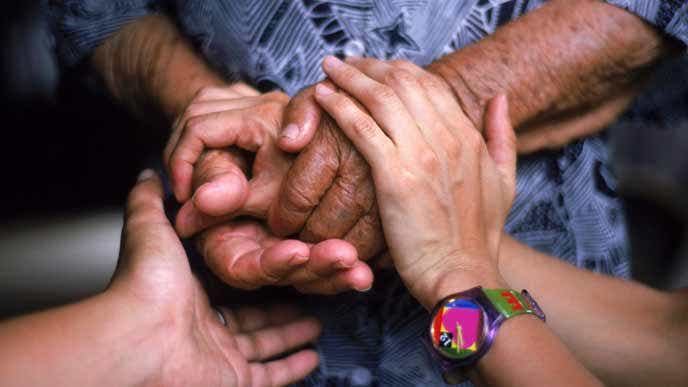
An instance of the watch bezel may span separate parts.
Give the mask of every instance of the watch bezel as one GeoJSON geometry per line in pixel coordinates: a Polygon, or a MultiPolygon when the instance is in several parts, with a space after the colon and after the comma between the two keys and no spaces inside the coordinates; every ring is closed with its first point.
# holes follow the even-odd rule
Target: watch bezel
{"type": "Polygon", "coordinates": [[[431,316],[431,321],[434,321],[441,308],[450,302],[457,300],[464,300],[471,301],[479,307],[482,315],[482,327],[481,336],[478,342],[478,349],[474,353],[462,358],[458,358],[450,356],[440,349],[434,337],[434,327],[431,322],[428,332],[429,341],[434,352],[438,354],[445,368],[463,367],[471,364],[484,355],[492,344],[496,335],[496,329],[503,322],[504,318],[494,307],[482,290],[482,287],[476,287],[466,291],[448,296],[441,300],[432,311],[431,316]]]}

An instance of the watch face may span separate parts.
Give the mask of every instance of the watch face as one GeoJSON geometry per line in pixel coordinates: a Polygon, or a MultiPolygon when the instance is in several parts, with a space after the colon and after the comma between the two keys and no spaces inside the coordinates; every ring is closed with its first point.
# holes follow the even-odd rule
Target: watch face
{"type": "Polygon", "coordinates": [[[436,350],[443,355],[452,359],[464,359],[476,353],[480,348],[484,338],[484,327],[483,312],[479,304],[474,301],[465,299],[449,299],[439,308],[433,318],[430,330],[431,341],[436,350]]]}

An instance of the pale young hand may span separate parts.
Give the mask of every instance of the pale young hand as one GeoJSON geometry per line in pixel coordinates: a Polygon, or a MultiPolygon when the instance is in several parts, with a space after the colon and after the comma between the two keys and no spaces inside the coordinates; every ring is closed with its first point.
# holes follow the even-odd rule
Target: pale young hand
{"type": "Polygon", "coordinates": [[[272,386],[289,384],[305,377],[318,363],[317,354],[311,350],[302,350],[278,360],[268,360],[286,351],[294,350],[315,339],[320,331],[319,322],[308,318],[299,318],[293,309],[285,307],[266,309],[220,309],[227,326],[222,324],[215,310],[210,306],[206,293],[191,272],[186,254],[163,210],[163,189],[159,179],[151,171],[144,173],[128,199],[120,261],[114,278],[107,292],[113,294],[129,306],[132,313],[138,313],[148,321],[152,319],[158,323],[139,325],[153,328],[152,332],[130,332],[134,336],[146,338],[140,344],[148,347],[144,352],[148,357],[159,360],[159,364],[145,380],[152,385],[179,386],[204,386],[213,385],[236,386],[272,386]]]}
{"type": "MultiPolygon", "coordinates": [[[[450,105],[437,106],[425,93],[411,72],[389,66],[369,66],[365,72],[329,56],[323,63],[323,68],[330,78],[343,92],[320,85],[316,88],[315,98],[335,120],[370,164],[386,240],[398,271],[414,296],[424,303],[429,303],[444,272],[461,270],[472,275],[471,280],[496,277],[498,254],[504,221],[513,200],[515,188],[515,136],[508,119],[506,99],[500,96],[492,102],[486,117],[486,144],[477,130],[465,120],[446,119],[450,105]]],[[[457,103],[451,112],[462,112],[457,103]]]]}

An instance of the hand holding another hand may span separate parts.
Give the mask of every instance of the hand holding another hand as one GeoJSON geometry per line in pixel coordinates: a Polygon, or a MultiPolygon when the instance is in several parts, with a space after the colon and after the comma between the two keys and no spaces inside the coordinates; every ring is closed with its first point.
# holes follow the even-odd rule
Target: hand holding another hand
{"type": "Polygon", "coordinates": [[[393,67],[377,60],[352,61],[353,66],[329,56],[323,63],[324,70],[342,92],[321,84],[317,87],[315,98],[334,119],[370,164],[386,240],[397,270],[415,297],[427,307],[432,307],[448,288],[460,286],[466,289],[476,285],[493,286],[502,283],[496,266],[504,222],[515,193],[515,136],[508,119],[506,98],[500,96],[491,102],[486,117],[486,143],[467,118],[456,117],[462,113],[460,107],[446,99],[434,100],[425,92],[411,72],[393,67]],[[449,273],[452,283],[445,284],[449,273]]]}
{"type": "Polygon", "coordinates": [[[302,292],[331,294],[351,289],[366,290],[372,285],[372,272],[358,257],[356,250],[344,241],[319,239],[317,244],[309,244],[296,240],[283,240],[274,236],[257,221],[234,219],[244,215],[263,220],[280,189],[281,182],[291,163],[290,157],[276,147],[275,139],[288,97],[282,93],[275,92],[262,95],[250,88],[240,96],[233,89],[209,88],[200,92],[177,121],[164,156],[165,164],[169,169],[175,196],[184,203],[176,218],[176,230],[184,237],[200,234],[197,243],[209,267],[227,284],[243,289],[253,289],[267,285],[292,285],[302,292]],[[246,152],[256,152],[251,161],[246,152]]]}

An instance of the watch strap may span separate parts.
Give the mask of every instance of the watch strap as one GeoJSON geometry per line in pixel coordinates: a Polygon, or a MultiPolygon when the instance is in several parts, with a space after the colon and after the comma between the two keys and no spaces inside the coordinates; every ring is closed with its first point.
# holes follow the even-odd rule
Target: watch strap
{"type": "Polygon", "coordinates": [[[482,288],[482,291],[486,296],[494,307],[505,320],[522,314],[531,314],[535,315],[544,321],[545,317],[542,311],[526,290],[521,292],[511,289],[488,289],[482,288]]]}

